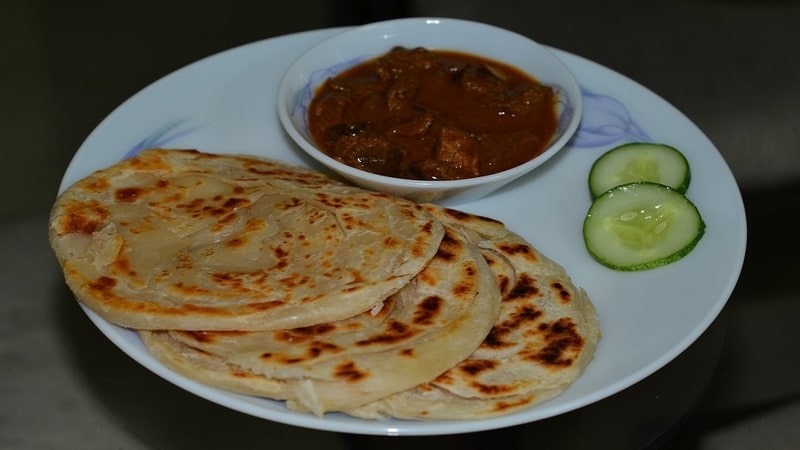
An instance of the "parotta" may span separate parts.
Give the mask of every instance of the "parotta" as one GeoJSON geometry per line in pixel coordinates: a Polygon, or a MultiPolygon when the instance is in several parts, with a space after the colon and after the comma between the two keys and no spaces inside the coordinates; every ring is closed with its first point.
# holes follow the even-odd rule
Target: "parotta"
{"type": "Polygon", "coordinates": [[[394,417],[412,419],[475,419],[507,414],[548,400],[563,392],[575,381],[592,359],[600,334],[597,314],[585,291],[574,285],[563,268],[540,253],[525,240],[498,221],[428,204],[428,209],[448,226],[458,229],[480,248],[497,278],[503,296],[499,319],[481,345],[470,357],[429,382],[347,412],[352,415],[367,418],[394,417]]]}
{"type": "Polygon", "coordinates": [[[195,151],[152,149],[84,178],[65,190],[53,205],[50,221],[50,241],[68,283],[78,300],[112,323],[138,329],[233,330],[286,329],[333,321],[364,312],[400,289],[422,270],[439,248],[444,229],[428,212],[412,202],[350,186],[313,171],[253,157],[209,154],[195,151]]]}
{"type": "Polygon", "coordinates": [[[478,248],[453,231],[447,229],[439,250],[427,267],[405,287],[385,301],[380,310],[366,312],[345,320],[296,329],[254,332],[141,331],[140,335],[150,351],[167,366],[191,378],[229,390],[287,401],[289,407],[318,414],[356,407],[426,382],[469,356],[483,340],[495,322],[500,308],[500,292],[493,275],[478,248]]]}
{"type": "Polygon", "coordinates": [[[584,291],[574,285],[565,270],[499,221],[433,205],[424,205],[354,187],[314,171],[256,157],[200,153],[196,151],[153,149],[91,175],[65,190],[51,211],[50,240],[68,283],[79,301],[110,322],[136,330],[151,353],[164,364],[187,377],[231,391],[285,401],[290,408],[322,414],[333,410],[368,419],[391,417],[428,420],[477,419],[505,414],[538,404],[560,394],[578,378],[592,358],[600,335],[597,313],[584,291]]]}

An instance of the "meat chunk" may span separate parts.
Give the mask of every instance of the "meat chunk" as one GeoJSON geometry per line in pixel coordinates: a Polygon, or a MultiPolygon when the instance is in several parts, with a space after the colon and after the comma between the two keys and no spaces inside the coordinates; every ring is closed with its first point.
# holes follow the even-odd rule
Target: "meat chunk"
{"type": "Polygon", "coordinates": [[[478,166],[478,142],[469,133],[454,127],[443,127],[439,134],[439,139],[434,150],[433,158],[426,160],[421,169],[425,178],[432,179],[455,179],[475,177],[479,175],[478,166]]]}
{"type": "Polygon", "coordinates": [[[502,97],[506,88],[502,79],[498,77],[496,73],[492,71],[484,64],[479,66],[470,66],[463,70],[459,74],[459,82],[465,91],[478,95],[492,97],[502,97]]]}
{"type": "Polygon", "coordinates": [[[420,77],[406,75],[398,77],[387,91],[385,100],[388,114],[394,114],[397,118],[409,117],[413,117],[414,107],[414,97],[420,82],[420,77]]]}
{"type": "Polygon", "coordinates": [[[392,130],[392,132],[402,136],[421,136],[429,131],[434,123],[434,119],[432,115],[428,113],[411,118],[413,119],[396,125],[392,130]]]}
{"type": "Polygon", "coordinates": [[[384,56],[377,59],[376,64],[375,71],[381,80],[390,80],[396,78],[398,74],[428,70],[433,69],[437,67],[437,62],[434,55],[422,48],[407,49],[396,47],[391,50],[384,56]]]}
{"type": "Polygon", "coordinates": [[[386,139],[373,133],[362,133],[356,132],[351,134],[341,134],[336,141],[332,152],[332,156],[345,164],[373,173],[390,176],[398,172],[403,157],[399,149],[386,139]]]}
{"type": "Polygon", "coordinates": [[[515,90],[506,99],[507,109],[518,115],[531,114],[541,109],[541,104],[552,104],[555,95],[551,87],[539,85],[524,86],[515,90]]]}

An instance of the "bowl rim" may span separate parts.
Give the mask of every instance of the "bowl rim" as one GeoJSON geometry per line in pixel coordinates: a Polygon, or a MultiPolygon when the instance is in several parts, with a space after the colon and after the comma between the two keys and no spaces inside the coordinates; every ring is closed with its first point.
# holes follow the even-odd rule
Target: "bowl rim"
{"type": "MultiPolygon", "coordinates": [[[[458,189],[494,183],[508,179],[514,179],[531,171],[544,163],[565,147],[577,130],[583,114],[583,105],[580,86],[575,76],[565,63],[548,47],[529,37],[511,30],[482,22],[463,19],[440,17],[410,17],[378,21],[348,28],[313,45],[301,53],[286,69],[279,83],[278,96],[278,115],[284,129],[298,146],[309,156],[343,176],[349,175],[373,184],[394,185],[407,189],[458,189]],[[304,59],[314,52],[331,45],[338,40],[357,34],[376,29],[409,25],[422,26],[463,26],[476,27],[496,33],[506,34],[517,39],[522,39],[534,46],[550,60],[550,64],[557,67],[565,76],[561,82],[564,87],[570,86],[578,95],[569,97],[566,89],[556,86],[569,101],[571,108],[570,116],[562,134],[552,141],[542,152],[523,163],[500,172],[474,177],[451,180],[428,180],[410,179],[377,174],[348,165],[328,155],[317,147],[315,143],[298,132],[291,118],[292,114],[286,98],[296,96],[296,92],[289,92],[292,75],[304,59]]],[[[342,58],[342,63],[354,60],[361,60],[363,55],[353,55],[353,57],[342,58]]],[[[479,56],[504,62],[499,58],[475,52],[479,56]]]]}

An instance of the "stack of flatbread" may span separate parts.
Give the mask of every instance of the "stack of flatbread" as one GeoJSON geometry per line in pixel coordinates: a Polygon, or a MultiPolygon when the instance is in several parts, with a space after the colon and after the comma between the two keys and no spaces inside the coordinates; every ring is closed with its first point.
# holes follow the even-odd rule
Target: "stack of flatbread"
{"type": "Polygon", "coordinates": [[[80,180],[61,194],[50,212],[50,242],[75,297],[106,320],[138,331],[146,347],[162,363],[184,376],[231,391],[285,401],[288,408],[317,414],[338,411],[362,418],[473,419],[506,414],[544,401],[566,390],[591,360],[600,334],[595,310],[583,289],[576,288],[560,267],[498,221],[428,204],[419,204],[382,193],[364,190],[305,168],[249,156],[218,155],[189,150],[152,149],[80,180]]]}

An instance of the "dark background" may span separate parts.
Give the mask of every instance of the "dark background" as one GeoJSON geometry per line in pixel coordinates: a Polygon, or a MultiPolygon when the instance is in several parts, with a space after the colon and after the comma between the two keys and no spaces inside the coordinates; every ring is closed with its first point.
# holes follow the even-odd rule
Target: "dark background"
{"type": "MultiPolygon", "coordinates": [[[[46,216],[67,163],[85,138],[110,111],[146,85],[191,62],[232,47],[262,39],[317,28],[357,24],[385,18],[418,15],[458,17],[491,23],[523,33],[542,43],[577,54],[621,72],[656,92],[682,111],[708,135],[726,159],[741,187],[748,215],[748,252],[740,282],[720,320],[725,339],[714,375],[669,445],[679,448],[785,448],[800,444],[800,433],[794,425],[800,418],[800,357],[795,347],[800,340],[798,290],[794,283],[800,267],[796,219],[800,189],[800,1],[688,0],[647,2],[574,0],[468,0],[429,2],[377,2],[297,0],[287,2],[205,1],[72,2],[9,0],[0,5],[0,134],[4,148],[0,192],[4,193],[0,219],[4,255],[0,275],[5,296],[0,311],[17,318],[0,325],[0,393],[15,406],[0,414],[0,446],[36,442],[44,449],[48,435],[80,436],[80,431],[57,428],[59,421],[46,415],[54,411],[53,398],[38,400],[36,413],[20,405],[35,402],[14,391],[40,395],[48,377],[67,377],[62,373],[41,373],[52,368],[43,348],[83,352],[54,342],[87,323],[74,306],[51,306],[66,297],[46,242],[46,216]],[[61,317],[54,325],[45,319],[53,315],[61,317]],[[36,286],[49,279],[47,290],[36,286]]],[[[102,448],[123,446],[131,433],[124,424],[104,425],[102,448]]],[[[57,367],[92,369],[99,360],[73,357],[57,367]]]]}

